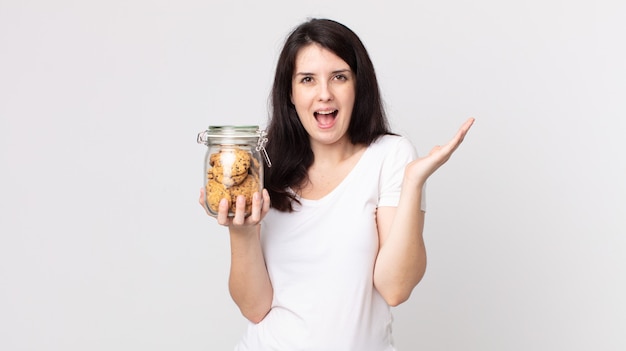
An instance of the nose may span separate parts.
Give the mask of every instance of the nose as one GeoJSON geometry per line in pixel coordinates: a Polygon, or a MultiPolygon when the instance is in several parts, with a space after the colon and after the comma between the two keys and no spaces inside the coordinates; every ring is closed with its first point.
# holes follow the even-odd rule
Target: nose
{"type": "Polygon", "coordinates": [[[319,84],[319,88],[318,95],[319,101],[329,101],[333,100],[333,95],[330,84],[326,83],[321,83],[323,84],[319,84]]]}

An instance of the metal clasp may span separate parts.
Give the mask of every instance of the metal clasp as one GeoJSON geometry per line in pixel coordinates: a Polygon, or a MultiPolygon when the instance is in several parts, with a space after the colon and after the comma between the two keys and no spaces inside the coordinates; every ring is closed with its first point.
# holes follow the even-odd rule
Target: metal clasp
{"type": "Polygon", "coordinates": [[[209,134],[208,131],[204,131],[197,134],[197,143],[200,144],[206,144],[208,141],[209,140],[208,135],[209,134]]]}
{"type": "Polygon", "coordinates": [[[268,141],[268,138],[266,137],[267,133],[265,130],[259,130],[258,133],[258,140],[256,148],[256,151],[260,152],[264,157],[265,160],[268,167],[271,167],[271,161],[265,147],[268,141]]]}

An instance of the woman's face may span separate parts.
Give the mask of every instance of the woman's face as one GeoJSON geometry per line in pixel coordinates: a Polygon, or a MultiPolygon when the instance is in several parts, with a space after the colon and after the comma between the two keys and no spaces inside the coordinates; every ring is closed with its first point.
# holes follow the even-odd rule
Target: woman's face
{"type": "Polygon", "coordinates": [[[294,73],[292,79],[292,87],[291,100],[295,107],[302,124],[309,135],[312,147],[315,143],[330,145],[340,142],[350,141],[347,134],[355,99],[355,77],[348,64],[332,52],[316,44],[311,44],[300,49],[296,57],[294,73]]]}

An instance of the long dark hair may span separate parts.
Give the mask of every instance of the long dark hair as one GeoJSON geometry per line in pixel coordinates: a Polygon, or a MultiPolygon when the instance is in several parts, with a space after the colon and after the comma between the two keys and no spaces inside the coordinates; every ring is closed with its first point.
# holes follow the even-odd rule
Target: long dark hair
{"type": "Polygon", "coordinates": [[[311,19],[296,27],[287,38],[277,63],[271,97],[271,117],[267,129],[269,142],[266,147],[272,163],[272,168],[265,167],[265,185],[271,197],[271,206],[280,211],[293,212],[292,202],[298,199],[289,191],[289,187],[299,187],[307,178],[307,171],[314,161],[308,134],[302,125],[291,101],[292,83],[296,57],[300,49],[314,42],[331,51],[347,63],[355,75],[356,86],[355,101],[348,132],[351,143],[369,145],[382,135],[391,133],[384,109],[374,68],[366,49],[357,35],[345,25],[329,19],[311,19]]]}

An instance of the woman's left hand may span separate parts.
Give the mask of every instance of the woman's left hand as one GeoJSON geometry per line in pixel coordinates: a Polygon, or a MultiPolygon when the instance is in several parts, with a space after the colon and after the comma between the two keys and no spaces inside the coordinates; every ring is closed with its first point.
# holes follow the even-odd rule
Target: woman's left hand
{"type": "Polygon", "coordinates": [[[446,145],[438,145],[431,149],[431,150],[427,156],[421,157],[408,164],[405,171],[405,178],[422,186],[430,176],[440,167],[445,164],[454,152],[462,142],[465,136],[476,119],[470,117],[461,127],[453,138],[446,145]]]}

